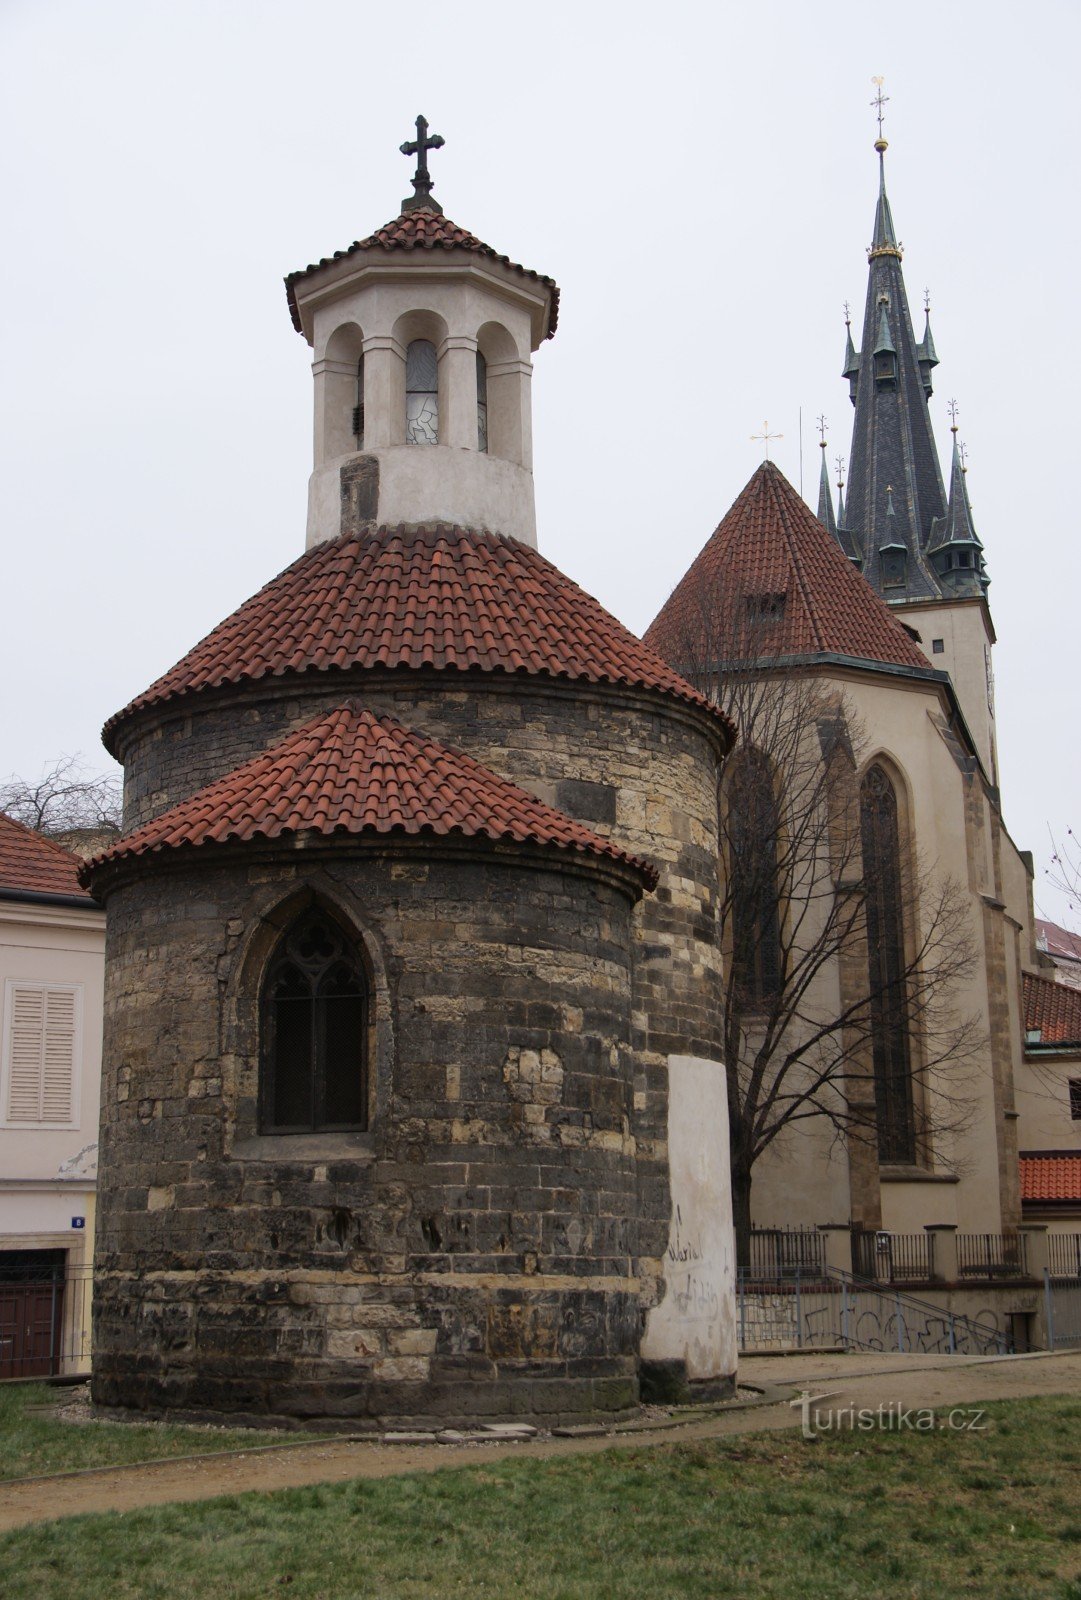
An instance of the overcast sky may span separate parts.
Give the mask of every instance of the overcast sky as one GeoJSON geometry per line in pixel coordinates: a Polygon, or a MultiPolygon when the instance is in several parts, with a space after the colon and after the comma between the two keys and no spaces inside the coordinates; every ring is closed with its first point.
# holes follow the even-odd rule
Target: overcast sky
{"type": "Polygon", "coordinates": [[[540,549],[640,633],[759,463],[763,419],[782,434],[773,456],[798,487],[802,407],[804,488],[814,500],[818,466],[814,417],[830,419],[830,457],[849,453],[852,413],[841,376],[845,298],[861,317],[876,189],[872,75],[885,74],[888,185],[913,309],[929,286],[939,365],[932,410],[942,452],[948,445],[947,399],[957,397],[975,518],[990,565],[1004,815],[1017,842],[1037,853],[1037,902],[1060,921],[1069,913],[1045,881],[1049,830],[1081,825],[1077,724],[1079,316],[1068,286],[1080,254],[1076,101],[1081,11],[1076,0],[888,5],[773,3],[371,5],[359,0],[0,1],[0,136],[5,218],[0,512],[5,540],[1,773],[32,774],[59,752],[83,751],[105,769],[99,726],[303,548],[311,437],[310,350],[290,325],[281,278],[395,217],[411,171],[398,149],[421,110],[448,142],[430,163],[446,214],[510,257],[556,278],[562,289],[559,335],[534,358],[535,463],[540,549]]]}

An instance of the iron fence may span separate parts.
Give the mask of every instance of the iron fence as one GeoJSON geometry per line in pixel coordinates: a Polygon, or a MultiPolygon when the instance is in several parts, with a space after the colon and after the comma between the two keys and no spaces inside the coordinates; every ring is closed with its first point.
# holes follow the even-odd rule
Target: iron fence
{"type": "Polygon", "coordinates": [[[854,1275],[861,1278],[892,1283],[930,1282],[934,1275],[934,1251],[933,1234],[905,1234],[854,1229],[852,1237],[854,1275]]]}
{"type": "Polygon", "coordinates": [[[792,1282],[798,1277],[806,1281],[823,1272],[822,1236],[816,1229],[784,1228],[759,1228],[751,1230],[749,1245],[749,1260],[742,1269],[750,1280],[766,1284],[792,1282]]]}
{"type": "Polygon", "coordinates": [[[1061,1234],[1048,1233],[1047,1237],[1048,1261],[1051,1278],[1055,1280],[1081,1280],[1081,1233],[1061,1234]]]}
{"type": "Polygon", "coordinates": [[[90,1348],[91,1267],[68,1265],[62,1252],[5,1252],[5,1260],[0,1263],[0,1380],[51,1377],[89,1372],[90,1348]],[[16,1255],[25,1256],[25,1260],[11,1260],[16,1255]]]}
{"type": "Polygon", "coordinates": [[[1027,1276],[1025,1236],[1017,1231],[1000,1233],[957,1234],[958,1275],[963,1278],[996,1279],[1027,1276]]]}

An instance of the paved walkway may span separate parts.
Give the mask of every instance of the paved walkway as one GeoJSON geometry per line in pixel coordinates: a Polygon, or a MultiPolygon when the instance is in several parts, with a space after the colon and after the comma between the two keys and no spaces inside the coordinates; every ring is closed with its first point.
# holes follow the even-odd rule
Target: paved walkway
{"type": "Polygon", "coordinates": [[[1081,1393],[1081,1351],[1045,1355],[988,1357],[814,1355],[746,1358],[740,1368],[740,1383],[767,1388],[768,1404],[709,1415],[674,1427],[594,1437],[491,1444],[392,1446],[374,1442],[343,1441],[113,1468],[0,1485],[0,1530],[84,1513],[131,1510],[146,1506],[205,1499],[235,1493],[390,1476],[522,1456],[544,1459],[606,1450],[651,1447],[798,1426],[800,1417],[789,1398],[804,1388],[830,1395],[830,1407],[896,1405],[939,1408],[1044,1394],[1081,1393]]]}

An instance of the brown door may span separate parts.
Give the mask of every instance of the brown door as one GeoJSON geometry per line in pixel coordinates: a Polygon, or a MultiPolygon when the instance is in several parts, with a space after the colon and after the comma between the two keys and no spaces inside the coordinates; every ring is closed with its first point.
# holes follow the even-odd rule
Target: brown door
{"type": "Polygon", "coordinates": [[[61,1340],[63,1321],[64,1276],[62,1266],[49,1264],[0,1271],[0,1380],[54,1375],[60,1372],[61,1340]]]}

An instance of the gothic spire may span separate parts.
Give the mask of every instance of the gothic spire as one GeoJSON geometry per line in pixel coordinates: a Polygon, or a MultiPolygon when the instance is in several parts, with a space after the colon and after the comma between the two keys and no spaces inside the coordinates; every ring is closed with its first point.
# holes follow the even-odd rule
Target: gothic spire
{"type": "Polygon", "coordinates": [[[943,593],[952,596],[984,596],[990,583],[985,570],[982,544],[975,530],[967,488],[966,472],[955,420],[952,429],[954,442],[949,503],[946,517],[934,527],[928,549],[928,557],[943,593]]]}
{"type": "Polygon", "coordinates": [[[947,504],[927,402],[931,391],[930,373],[937,360],[928,320],[922,342],[915,338],[902,272],[902,256],[886,191],[884,159],[888,145],[880,130],[874,147],[879,160],[879,185],[871,244],[861,350],[857,353],[847,338],[845,365],[855,412],[844,523],[863,573],[887,601],[934,599],[942,592],[927,558],[927,546],[935,524],[946,515],[947,504]]]}
{"type": "Polygon", "coordinates": [[[826,458],[826,441],[824,437],[819,443],[822,452],[821,459],[819,494],[817,515],[828,531],[836,535],[837,531],[837,523],[835,519],[826,458]]]}

